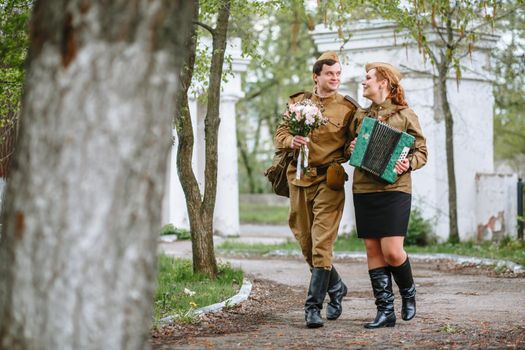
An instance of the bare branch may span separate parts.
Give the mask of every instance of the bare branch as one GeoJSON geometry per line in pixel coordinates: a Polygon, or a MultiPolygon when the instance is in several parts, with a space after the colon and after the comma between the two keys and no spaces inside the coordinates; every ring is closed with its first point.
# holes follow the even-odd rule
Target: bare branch
{"type": "Polygon", "coordinates": [[[215,36],[215,30],[210,26],[206,24],[199,21],[194,21],[193,23],[200,26],[205,29],[209,31],[210,32],[212,36],[215,36]]]}
{"type": "Polygon", "coordinates": [[[247,95],[241,99],[240,98],[239,102],[244,101],[248,101],[259,96],[260,95],[265,92],[265,91],[278,83],[278,80],[276,79],[271,79],[263,86],[258,90],[247,95]]]}
{"type": "Polygon", "coordinates": [[[443,34],[440,29],[440,28],[443,29],[444,29],[444,28],[437,26],[436,25],[436,30],[439,36],[444,43],[447,43],[446,39],[444,38],[443,34]]]}
{"type": "Polygon", "coordinates": [[[401,64],[400,67],[407,71],[424,75],[430,76],[434,78],[438,78],[440,76],[431,73],[427,71],[424,71],[411,68],[405,65],[401,64]]]}

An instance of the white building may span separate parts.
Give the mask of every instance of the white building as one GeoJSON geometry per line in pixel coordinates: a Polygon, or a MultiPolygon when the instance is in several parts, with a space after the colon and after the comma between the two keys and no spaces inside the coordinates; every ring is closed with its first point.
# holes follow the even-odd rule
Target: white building
{"type": "MultiPolygon", "coordinates": [[[[448,190],[444,120],[441,112],[435,72],[431,63],[424,60],[415,42],[405,33],[396,31],[396,23],[379,20],[353,23],[348,29],[352,36],[344,45],[337,32],[325,27],[317,27],[313,35],[320,52],[331,50],[339,52],[342,58],[343,81],[341,90],[357,98],[364,107],[370,103],[362,97],[362,83],[365,63],[376,61],[388,62],[400,68],[404,76],[402,82],[409,105],[417,113],[426,137],[429,155],[427,166],[413,173],[413,204],[422,210],[424,216],[433,222],[436,234],[443,239],[448,238],[448,190]]],[[[493,135],[493,99],[490,71],[490,52],[499,38],[494,35],[486,34],[481,36],[472,55],[462,61],[462,78],[458,84],[454,76],[448,78],[448,98],[454,118],[454,148],[459,232],[461,239],[491,238],[493,234],[517,235],[515,229],[517,205],[516,189],[517,175],[494,174],[493,135]]],[[[351,187],[347,186],[347,201],[342,226],[347,228],[354,227],[351,187]]],[[[437,43],[437,34],[426,37],[430,43],[437,43]]]]}
{"type": "MultiPolygon", "coordinates": [[[[472,55],[462,62],[463,76],[458,85],[452,75],[448,82],[448,97],[454,117],[454,132],[455,164],[459,231],[461,240],[479,238],[489,239],[496,235],[516,236],[517,198],[516,189],[517,175],[494,174],[493,139],[493,99],[490,72],[490,51],[495,45],[499,37],[487,34],[480,38],[472,55]]],[[[349,27],[353,37],[343,45],[336,31],[323,27],[317,28],[312,34],[319,51],[337,51],[340,55],[343,70],[341,92],[356,97],[363,106],[369,103],[362,98],[361,82],[364,75],[364,67],[367,62],[378,61],[388,62],[400,68],[404,75],[402,82],[410,106],[418,115],[427,140],[429,154],[428,163],[424,168],[413,173],[413,205],[421,209],[423,215],[433,223],[437,235],[442,239],[448,238],[448,191],[444,121],[440,110],[434,71],[432,65],[424,60],[417,47],[416,43],[405,34],[397,32],[395,23],[382,21],[357,22],[349,27]]],[[[239,58],[238,41],[230,49],[234,57],[233,66],[234,76],[224,87],[221,99],[221,121],[219,133],[219,161],[217,197],[214,226],[217,233],[223,235],[235,235],[239,234],[237,159],[235,115],[235,102],[242,96],[240,74],[246,70],[247,61],[239,58]]],[[[164,223],[172,223],[178,227],[189,227],[184,197],[175,169],[176,145],[171,160],[170,188],[165,207],[164,223]]],[[[203,125],[205,110],[193,99],[190,104],[197,142],[195,149],[193,166],[201,186],[203,182],[204,158],[203,150],[204,140],[203,125]]],[[[351,188],[351,184],[347,183],[346,203],[340,231],[348,232],[355,226],[351,188]]],[[[347,166],[347,172],[351,175],[353,170],[347,166]]],[[[430,34],[428,40],[437,40],[430,34]]]]}

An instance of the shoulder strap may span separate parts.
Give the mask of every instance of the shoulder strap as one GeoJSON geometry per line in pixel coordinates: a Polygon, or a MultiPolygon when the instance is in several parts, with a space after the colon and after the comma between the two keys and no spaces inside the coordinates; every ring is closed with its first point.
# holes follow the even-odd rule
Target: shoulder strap
{"type": "Polygon", "coordinates": [[[305,91],[304,94],[303,99],[310,99],[312,97],[312,93],[307,91],[305,91]]]}
{"type": "Polygon", "coordinates": [[[349,102],[357,108],[361,108],[361,107],[357,101],[355,99],[348,95],[345,95],[344,98],[346,100],[349,102]]]}
{"type": "Polygon", "coordinates": [[[294,98],[300,95],[301,94],[305,94],[305,93],[304,91],[300,91],[298,92],[293,94],[288,97],[290,98],[294,98]]]}

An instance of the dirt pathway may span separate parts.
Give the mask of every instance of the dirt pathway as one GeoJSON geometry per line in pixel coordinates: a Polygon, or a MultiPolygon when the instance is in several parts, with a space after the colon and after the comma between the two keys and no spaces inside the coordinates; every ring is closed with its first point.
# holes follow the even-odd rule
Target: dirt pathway
{"type": "Polygon", "coordinates": [[[445,263],[413,262],[414,276],[417,286],[418,313],[414,320],[406,323],[399,318],[400,299],[396,288],[396,312],[399,320],[394,328],[371,330],[364,329],[363,324],[375,317],[375,307],[365,262],[357,260],[335,260],[335,265],[349,287],[349,293],[344,300],[344,314],[336,321],[327,321],[324,327],[312,330],[305,328],[303,306],[309,275],[308,269],[300,259],[228,259],[232,264],[241,266],[253,283],[253,290],[249,299],[240,305],[224,311],[207,315],[194,325],[171,325],[153,333],[152,342],[154,349],[326,349],[371,348],[391,349],[398,348],[440,348],[457,349],[472,348],[491,349],[514,348],[525,349],[525,278],[502,277],[475,267],[467,269],[452,269],[445,263]]]}

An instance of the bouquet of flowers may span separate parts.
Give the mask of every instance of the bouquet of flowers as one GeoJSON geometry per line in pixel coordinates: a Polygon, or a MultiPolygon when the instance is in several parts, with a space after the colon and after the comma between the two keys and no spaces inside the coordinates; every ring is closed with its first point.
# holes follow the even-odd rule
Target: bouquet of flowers
{"type": "MultiPolygon", "coordinates": [[[[328,119],[323,116],[318,106],[309,99],[305,99],[295,104],[288,104],[285,112],[283,116],[284,121],[288,128],[290,133],[295,136],[300,136],[307,137],[311,132],[313,130],[327,123],[328,119]]],[[[296,179],[300,179],[303,169],[308,169],[308,161],[309,151],[308,146],[303,145],[300,149],[297,164],[296,179]]]]}

